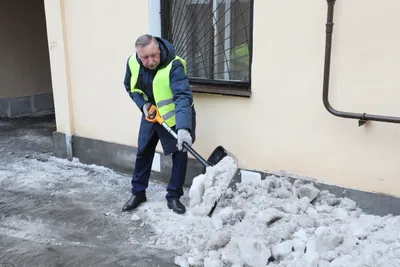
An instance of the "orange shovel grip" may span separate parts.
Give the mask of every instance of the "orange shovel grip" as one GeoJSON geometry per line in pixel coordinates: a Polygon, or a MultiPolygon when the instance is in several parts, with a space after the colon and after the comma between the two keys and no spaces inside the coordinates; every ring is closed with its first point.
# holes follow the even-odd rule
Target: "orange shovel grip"
{"type": "Polygon", "coordinates": [[[158,110],[156,106],[154,105],[152,105],[149,110],[148,112],[148,116],[145,119],[150,122],[159,122],[157,123],[162,124],[164,122],[161,116],[160,115],[158,110]]]}

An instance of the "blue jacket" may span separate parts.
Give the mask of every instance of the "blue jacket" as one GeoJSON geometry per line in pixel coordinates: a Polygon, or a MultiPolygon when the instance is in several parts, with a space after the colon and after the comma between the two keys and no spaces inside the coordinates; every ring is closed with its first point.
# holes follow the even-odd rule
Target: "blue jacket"
{"type": "MultiPolygon", "coordinates": [[[[176,126],[172,128],[176,131],[180,129],[186,129],[191,133],[194,143],[195,139],[196,113],[193,106],[192,108],[193,98],[192,93],[190,89],[188,77],[186,75],[182,64],[178,59],[172,63],[170,75],[170,85],[174,98],[176,118],[176,126]]],[[[135,56],[141,67],[139,71],[138,86],[149,98],[148,102],[155,104],[152,85],[155,75],[158,69],[165,67],[175,58],[175,48],[170,42],[162,38],[155,37],[159,43],[161,52],[161,59],[160,63],[155,70],[151,70],[144,67],[136,54],[135,56]]],[[[165,155],[176,151],[176,141],[162,126],[157,123],[151,123],[145,120],[143,115],[139,133],[139,149],[143,146],[147,146],[147,141],[153,134],[156,131],[161,141],[165,155]]],[[[129,57],[126,64],[126,70],[124,82],[125,88],[127,92],[143,114],[142,106],[147,102],[142,95],[136,92],[132,94],[130,86],[131,72],[129,66],[129,57]]]]}

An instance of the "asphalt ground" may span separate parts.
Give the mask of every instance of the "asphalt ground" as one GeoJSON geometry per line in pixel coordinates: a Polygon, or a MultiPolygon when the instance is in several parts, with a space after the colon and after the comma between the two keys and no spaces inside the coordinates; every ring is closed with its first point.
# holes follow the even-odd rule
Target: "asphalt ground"
{"type": "Polygon", "coordinates": [[[129,197],[130,175],[117,174],[105,168],[90,166],[53,157],[52,152],[53,144],[52,133],[56,130],[54,114],[46,114],[41,116],[13,119],[0,119],[0,267],[33,266],[136,266],[141,267],[162,266],[175,266],[173,262],[175,253],[166,248],[160,249],[148,245],[156,230],[140,221],[132,220],[130,214],[121,212],[122,205],[129,197]]]}

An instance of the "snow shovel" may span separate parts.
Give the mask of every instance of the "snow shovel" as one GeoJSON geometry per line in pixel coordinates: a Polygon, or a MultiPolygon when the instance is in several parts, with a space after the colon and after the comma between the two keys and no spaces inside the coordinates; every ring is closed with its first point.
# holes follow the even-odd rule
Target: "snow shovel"
{"type": "MultiPolygon", "coordinates": [[[[226,150],[223,146],[219,146],[215,148],[208,159],[206,160],[199,154],[188,144],[185,142],[181,145],[189,152],[203,165],[205,171],[207,167],[213,166],[220,162],[225,156],[229,156],[233,158],[237,163],[237,158],[231,153],[226,150]]],[[[150,122],[157,122],[161,125],[177,140],[177,135],[173,129],[166,124],[164,120],[160,115],[158,110],[156,106],[152,105],[148,111],[148,115],[145,119],[150,122]]],[[[215,209],[219,201],[222,197],[228,188],[235,189],[235,184],[241,181],[239,168],[232,178],[228,186],[223,192],[224,192],[214,203],[207,215],[210,217],[215,209]]]]}

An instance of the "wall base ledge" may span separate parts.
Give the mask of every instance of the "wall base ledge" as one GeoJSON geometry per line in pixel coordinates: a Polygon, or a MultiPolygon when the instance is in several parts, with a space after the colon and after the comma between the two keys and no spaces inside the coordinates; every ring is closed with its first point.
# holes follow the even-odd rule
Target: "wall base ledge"
{"type": "MultiPolygon", "coordinates": [[[[312,182],[314,186],[320,190],[327,190],[338,197],[346,197],[357,202],[357,204],[365,213],[382,216],[390,214],[395,216],[400,214],[400,198],[389,195],[347,188],[323,183],[303,177],[282,172],[273,173],[261,172],[249,170],[242,170],[242,181],[261,180],[270,175],[287,178],[292,182],[299,178],[305,182],[312,182]]],[[[132,173],[137,151],[137,148],[125,145],[98,140],[77,136],[72,136],[72,149],[73,157],[78,158],[81,163],[88,164],[93,164],[107,167],[116,171],[130,174],[132,173]]],[[[151,178],[160,181],[168,183],[172,167],[172,161],[170,156],[166,156],[161,153],[156,153],[153,163],[151,178]]],[[[67,158],[66,135],[60,132],[53,132],[54,146],[54,156],[61,158],[67,158]]],[[[192,184],[193,178],[202,173],[204,168],[197,160],[189,158],[186,180],[184,186],[188,187],[192,184]]]]}

